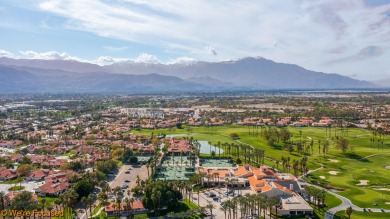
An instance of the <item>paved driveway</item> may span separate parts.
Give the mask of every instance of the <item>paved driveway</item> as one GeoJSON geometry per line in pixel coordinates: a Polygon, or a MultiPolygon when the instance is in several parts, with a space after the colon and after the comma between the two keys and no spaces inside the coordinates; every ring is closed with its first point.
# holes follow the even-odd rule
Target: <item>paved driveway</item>
{"type": "MultiPolygon", "coordinates": [[[[24,186],[26,191],[35,192],[34,188],[35,189],[37,188],[42,184],[34,182],[33,181],[29,182],[23,181],[21,184],[23,186],[24,186]]],[[[2,191],[6,193],[8,192],[8,189],[16,185],[14,184],[0,184],[0,191],[2,191]]],[[[17,186],[21,185],[20,184],[18,182],[17,186]]]]}
{"type": "MultiPolygon", "coordinates": [[[[210,201],[214,206],[213,213],[213,218],[217,218],[217,219],[221,218],[225,218],[225,216],[224,212],[220,210],[221,206],[221,203],[233,198],[232,196],[227,196],[223,193],[227,191],[227,189],[225,188],[220,188],[222,189],[214,188],[211,189],[206,190],[208,191],[203,191],[199,193],[200,198],[195,192],[193,195],[193,200],[192,200],[196,205],[198,202],[197,198],[198,199],[199,197],[199,204],[200,206],[205,207],[207,206],[210,201]],[[213,192],[219,199],[218,201],[214,201],[213,198],[209,197],[204,192],[208,193],[213,192]]],[[[252,194],[253,192],[248,188],[242,188],[240,192],[243,196],[248,193],[252,194]]],[[[239,191],[235,189],[235,194],[239,193],[239,191]]],[[[206,208],[207,212],[209,212],[210,213],[208,208],[206,208]]]]}
{"type": "Polygon", "coordinates": [[[119,170],[119,171],[115,178],[110,181],[109,182],[110,187],[113,188],[120,186],[125,183],[129,186],[125,191],[125,195],[127,194],[127,190],[131,190],[133,188],[137,185],[136,183],[137,175],[139,176],[141,180],[146,180],[148,177],[147,169],[145,165],[123,165],[119,170]],[[127,178],[130,182],[128,183],[124,182],[127,178]],[[130,174],[125,172],[130,171],[130,174]]]}

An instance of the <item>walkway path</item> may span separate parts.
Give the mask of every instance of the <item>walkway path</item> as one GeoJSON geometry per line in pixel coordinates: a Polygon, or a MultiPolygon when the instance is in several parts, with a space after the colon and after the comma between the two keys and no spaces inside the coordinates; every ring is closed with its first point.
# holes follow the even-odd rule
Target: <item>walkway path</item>
{"type": "Polygon", "coordinates": [[[102,207],[91,217],[94,218],[92,217],[97,217],[102,211],[103,209],[104,211],[104,207],[102,207]]]}

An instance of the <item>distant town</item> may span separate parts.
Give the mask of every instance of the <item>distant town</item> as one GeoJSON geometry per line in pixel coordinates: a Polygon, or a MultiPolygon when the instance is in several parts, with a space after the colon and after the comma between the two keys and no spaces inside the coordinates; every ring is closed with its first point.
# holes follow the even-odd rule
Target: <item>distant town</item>
{"type": "Polygon", "coordinates": [[[64,218],[236,218],[340,218],[358,215],[385,219],[390,212],[390,163],[385,163],[390,160],[390,92],[381,90],[316,90],[292,91],[278,91],[197,93],[148,95],[90,94],[0,94],[0,201],[2,214],[12,210],[53,212],[50,217],[64,218]]]}

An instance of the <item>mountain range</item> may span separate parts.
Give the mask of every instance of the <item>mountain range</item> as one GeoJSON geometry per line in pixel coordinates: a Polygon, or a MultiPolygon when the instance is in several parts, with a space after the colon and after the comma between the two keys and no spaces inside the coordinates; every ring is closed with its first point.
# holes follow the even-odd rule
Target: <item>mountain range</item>
{"type": "Polygon", "coordinates": [[[254,90],[269,89],[336,89],[359,88],[376,88],[375,84],[365,81],[361,81],[344,76],[307,70],[297,65],[280,63],[258,57],[249,57],[233,61],[215,62],[196,62],[185,64],[151,64],[131,62],[124,62],[103,66],[70,60],[44,60],[12,59],[2,57],[0,61],[0,92],[115,92],[138,93],[192,91],[254,90]]]}

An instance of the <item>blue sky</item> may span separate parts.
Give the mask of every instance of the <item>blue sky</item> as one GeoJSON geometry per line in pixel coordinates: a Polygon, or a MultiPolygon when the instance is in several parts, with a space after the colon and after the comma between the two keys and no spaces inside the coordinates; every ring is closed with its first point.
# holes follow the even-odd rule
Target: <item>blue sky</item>
{"type": "Polygon", "coordinates": [[[42,59],[71,59],[103,65],[125,61],[153,63],[186,63],[196,61],[219,61],[232,60],[250,56],[259,56],[279,62],[296,64],[311,70],[342,74],[354,78],[372,80],[390,77],[390,0],[306,0],[264,0],[260,1],[250,0],[233,1],[219,0],[194,0],[190,1],[162,0],[1,0],[0,5],[0,56],[15,58],[42,59]]]}

